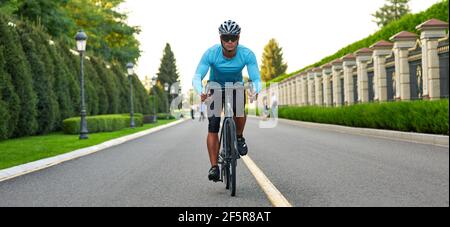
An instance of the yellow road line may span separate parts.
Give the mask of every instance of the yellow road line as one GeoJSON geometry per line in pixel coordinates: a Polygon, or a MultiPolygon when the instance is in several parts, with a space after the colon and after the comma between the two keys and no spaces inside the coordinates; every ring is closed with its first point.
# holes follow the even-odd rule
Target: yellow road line
{"type": "Polygon", "coordinates": [[[275,207],[292,207],[292,206],[276,187],[275,187],[259,168],[256,165],[251,158],[248,155],[246,156],[241,157],[247,167],[256,179],[257,182],[263,190],[271,203],[275,207]]]}

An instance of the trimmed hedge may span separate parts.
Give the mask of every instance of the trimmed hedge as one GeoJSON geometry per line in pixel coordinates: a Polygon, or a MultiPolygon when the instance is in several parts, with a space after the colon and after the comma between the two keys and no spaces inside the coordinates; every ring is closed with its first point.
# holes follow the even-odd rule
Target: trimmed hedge
{"type": "Polygon", "coordinates": [[[175,117],[169,114],[165,113],[158,113],[157,115],[157,119],[175,119],[175,117]]]}
{"type": "Polygon", "coordinates": [[[350,106],[340,107],[279,107],[279,117],[294,120],[331,124],[343,125],[353,127],[358,127],[382,129],[395,130],[399,131],[449,135],[449,99],[434,101],[421,101],[399,102],[376,103],[358,104],[350,106]]]}
{"type": "MultiPolygon", "coordinates": [[[[126,128],[130,126],[130,114],[116,114],[114,115],[109,115],[87,116],[87,125],[89,133],[102,132],[108,132],[120,130],[126,128]]],[[[80,117],[73,117],[75,118],[70,118],[63,121],[63,130],[65,134],[80,134],[80,121],[81,121],[80,117]]],[[[143,114],[135,114],[134,117],[136,127],[139,127],[143,125],[143,114]]]]}

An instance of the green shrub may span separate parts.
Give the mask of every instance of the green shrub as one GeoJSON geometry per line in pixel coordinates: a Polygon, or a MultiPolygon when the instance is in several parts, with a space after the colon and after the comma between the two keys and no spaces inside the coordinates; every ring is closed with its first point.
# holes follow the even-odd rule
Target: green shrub
{"type": "Polygon", "coordinates": [[[312,122],[342,125],[353,127],[358,127],[384,129],[411,132],[439,134],[449,135],[449,99],[435,101],[421,101],[399,102],[377,103],[358,104],[350,106],[340,107],[280,107],[279,112],[279,117],[288,119],[312,122]]]}
{"type": "Polygon", "coordinates": [[[165,113],[158,113],[157,115],[157,119],[175,119],[175,117],[169,114],[165,113]]]}
{"type": "MultiPolygon", "coordinates": [[[[107,132],[116,131],[130,126],[130,114],[117,114],[113,115],[109,115],[87,116],[87,125],[89,133],[102,132],[107,132]]],[[[75,118],[70,118],[63,121],[63,129],[64,133],[69,134],[78,134],[80,131],[80,121],[81,121],[80,117],[73,117],[75,118]]],[[[134,114],[135,127],[139,127],[143,125],[143,114],[134,114]]]]}

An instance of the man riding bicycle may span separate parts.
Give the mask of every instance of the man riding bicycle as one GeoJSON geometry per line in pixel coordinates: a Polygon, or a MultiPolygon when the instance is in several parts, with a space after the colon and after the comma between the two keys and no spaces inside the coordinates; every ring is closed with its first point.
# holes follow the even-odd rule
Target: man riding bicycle
{"type": "MultiPolygon", "coordinates": [[[[209,81],[217,83],[223,88],[226,83],[232,83],[243,82],[242,70],[246,65],[249,76],[254,88],[254,94],[248,94],[254,97],[261,89],[260,74],[255,55],[251,50],[239,44],[241,28],[236,22],[229,20],[221,24],[219,28],[220,39],[221,45],[217,44],[207,50],[204,54],[198,66],[192,82],[196,92],[201,95],[201,100],[203,103],[209,94],[202,94],[202,81],[210,69],[210,76],[209,81]]],[[[219,133],[221,119],[220,115],[212,115],[208,113],[208,117],[209,123],[208,127],[207,146],[211,164],[211,168],[208,173],[209,180],[216,181],[220,178],[218,163],[219,139],[218,133],[219,133]]],[[[247,154],[248,150],[243,134],[246,122],[246,117],[245,113],[241,116],[236,116],[236,90],[233,93],[233,102],[234,120],[236,123],[237,145],[239,154],[243,156],[247,154]]],[[[210,109],[214,109],[213,102],[210,109]]],[[[224,105],[216,107],[222,109],[224,105]]],[[[245,108],[244,104],[238,108],[245,108]]],[[[215,91],[212,89],[211,94],[215,91]]]]}

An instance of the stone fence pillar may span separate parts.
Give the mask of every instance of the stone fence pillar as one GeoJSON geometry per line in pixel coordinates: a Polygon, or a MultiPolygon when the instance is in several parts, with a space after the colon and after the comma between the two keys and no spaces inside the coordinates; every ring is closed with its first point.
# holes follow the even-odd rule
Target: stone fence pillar
{"type": "Polygon", "coordinates": [[[386,60],[387,56],[391,55],[392,53],[393,44],[389,42],[383,40],[378,42],[371,46],[373,50],[374,75],[375,91],[375,100],[382,102],[387,101],[388,97],[387,92],[387,81],[386,64],[386,60]]]}
{"type": "Polygon", "coordinates": [[[315,104],[318,106],[322,106],[323,104],[323,94],[322,75],[322,69],[318,68],[317,68],[315,69],[314,70],[315,89],[315,104]]]}
{"type": "Polygon", "coordinates": [[[344,82],[344,88],[345,96],[344,94],[345,103],[346,105],[350,105],[354,104],[355,95],[354,90],[353,72],[356,65],[356,59],[354,55],[352,54],[348,54],[342,58],[343,62],[344,82]]]}
{"type": "Polygon", "coordinates": [[[296,75],[295,78],[295,105],[299,106],[302,105],[302,100],[301,83],[301,79],[300,75],[296,75]]]}
{"type": "Polygon", "coordinates": [[[324,105],[328,107],[332,106],[333,104],[332,96],[331,91],[332,91],[331,84],[331,79],[332,75],[331,64],[327,64],[321,67],[322,69],[323,84],[324,96],[324,105]]]}
{"type": "Polygon", "coordinates": [[[296,103],[297,98],[296,94],[297,94],[296,78],[294,76],[291,80],[292,86],[291,85],[292,90],[291,95],[292,99],[291,101],[291,105],[295,106],[298,103],[296,103]]]}
{"type": "Polygon", "coordinates": [[[287,79],[286,83],[287,85],[287,98],[286,103],[289,107],[291,105],[292,91],[292,84],[291,79],[287,79]]]}
{"type": "Polygon", "coordinates": [[[439,99],[440,97],[440,81],[439,64],[438,49],[437,51],[438,43],[438,39],[442,38],[446,36],[446,29],[448,29],[448,23],[435,19],[431,19],[421,24],[416,27],[417,30],[421,31],[421,36],[420,36],[422,47],[422,53],[423,85],[423,94],[424,98],[428,98],[432,100],[439,99]]]}
{"type": "Polygon", "coordinates": [[[396,89],[395,99],[400,100],[411,100],[411,86],[409,66],[408,57],[409,53],[409,49],[414,47],[417,41],[418,35],[409,32],[403,31],[391,37],[390,40],[394,42],[394,49],[393,49],[395,57],[395,77],[396,75],[395,81],[399,81],[401,83],[396,83],[396,89]]]}
{"type": "Polygon", "coordinates": [[[343,86],[341,83],[342,69],[342,61],[341,59],[337,59],[332,62],[332,68],[333,88],[333,102],[334,106],[342,106],[342,102],[343,100],[341,98],[342,93],[341,92],[341,87],[343,86]]]}
{"type": "Polygon", "coordinates": [[[315,105],[315,91],[314,76],[314,72],[311,70],[309,70],[307,76],[308,80],[308,102],[310,106],[315,105]]]}
{"type": "Polygon", "coordinates": [[[304,73],[302,76],[301,81],[302,79],[302,106],[307,106],[308,104],[308,80],[307,73],[304,73]]]}
{"type": "Polygon", "coordinates": [[[366,103],[369,102],[369,83],[368,77],[367,66],[368,62],[372,60],[372,56],[373,52],[371,49],[367,48],[363,48],[355,52],[356,58],[357,69],[358,81],[358,101],[362,103],[366,103]]]}

